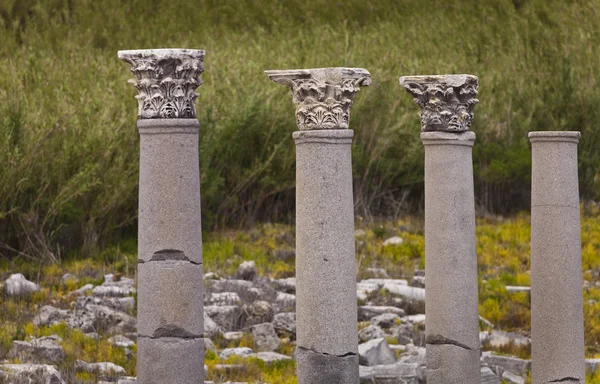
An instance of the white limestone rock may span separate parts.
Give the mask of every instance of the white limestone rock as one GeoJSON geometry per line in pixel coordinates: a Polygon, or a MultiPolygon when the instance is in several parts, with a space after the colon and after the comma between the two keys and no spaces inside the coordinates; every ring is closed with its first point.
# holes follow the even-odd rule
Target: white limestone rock
{"type": "Polygon", "coordinates": [[[245,261],[239,265],[237,272],[237,278],[243,280],[249,281],[253,281],[256,277],[257,272],[256,271],[256,266],[254,261],[245,261]]]}
{"type": "Polygon", "coordinates": [[[5,294],[9,296],[19,296],[33,293],[39,291],[40,289],[39,285],[27,280],[23,274],[17,273],[19,274],[12,274],[9,278],[5,280],[3,285],[5,294]]]}
{"type": "Polygon", "coordinates": [[[280,346],[280,341],[275,331],[275,329],[272,323],[262,323],[264,324],[259,324],[252,327],[252,333],[255,345],[258,351],[265,351],[269,352],[274,351],[280,346]]]}
{"type": "Polygon", "coordinates": [[[376,316],[371,319],[371,324],[378,326],[384,329],[390,328],[401,323],[400,317],[396,314],[392,313],[385,313],[380,315],[376,316]]]}
{"type": "Polygon", "coordinates": [[[392,245],[394,246],[396,245],[400,245],[403,243],[403,239],[402,238],[398,236],[394,236],[394,237],[389,238],[384,241],[383,244],[384,248],[386,246],[392,245]]]}
{"type": "Polygon", "coordinates": [[[372,340],[376,339],[385,338],[386,336],[385,332],[379,327],[374,325],[369,325],[358,332],[359,341],[363,343],[372,340]]]}
{"type": "Polygon", "coordinates": [[[0,379],[7,380],[8,384],[17,383],[25,383],[56,384],[65,384],[59,371],[54,366],[38,364],[0,364],[0,379]]]}
{"type": "Polygon", "coordinates": [[[116,335],[112,337],[107,340],[113,345],[124,348],[130,348],[135,345],[135,342],[128,338],[122,335],[116,335]]]}
{"type": "Polygon", "coordinates": [[[225,360],[232,356],[236,356],[245,357],[254,356],[255,354],[253,350],[247,347],[239,347],[237,348],[229,348],[223,349],[219,355],[220,359],[225,360]]]}
{"type": "Polygon", "coordinates": [[[258,352],[255,357],[267,363],[270,363],[283,360],[290,360],[292,359],[288,356],[274,352],[266,351],[262,352],[258,352]]]}
{"type": "Polygon", "coordinates": [[[276,331],[279,334],[289,333],[295,337],[296,333],[296,312],[284,312],[274,315],[273,320],[273,325],[276,331]]]}
{"type": "Polygon", "coordinates": [[[120,377],[126,374],[126,372],[124,368],[113,363],[109,362],[88,363],[81,360],[77,360],[75,366],[76,371],[81,372],[93,373],[99,376],[106,377],[120,377]]]}
{"type": "Polygon", "coordinates": [[[377,339],[374,339],[358,345],[359,361],[360,365],[371,366],[392,364],[396,362],[395,354],[389,347],[385,338],[381,338],[377,339]]]}
{"type": "Polygon", "coordinates": [[[39,338],[33,338],[29,341],[13,341],[12,347],[7,356],[11,359],[17,359],[21,362],[28,363],[46,363],[57,364],[63,361],[65,357],[64,349],[58,344],[63,340],[58,336],[53,335],[39,338]]]}
{"type": "Polygon", "coordinates": [[[203,317],[204,321],[203,320],[204,328],[204,333],[205,337],[210,337],[210,338],[214,337],[217,333],[221,333],[222,329],[214,322],[208,314],[204,311],[203,317]]]}

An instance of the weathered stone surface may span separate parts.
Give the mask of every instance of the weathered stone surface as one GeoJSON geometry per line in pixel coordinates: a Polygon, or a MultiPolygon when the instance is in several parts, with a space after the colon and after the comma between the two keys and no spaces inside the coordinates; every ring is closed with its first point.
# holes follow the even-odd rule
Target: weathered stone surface
{"type": "Polygon", "coordinates": [[[64,349],[58,344],[63,340],[59,337],[54,335],[38,338],[33,338],[29,341],[13,341],[12,347],[8,354],[8,359],[17,359],[23,363],[47,363],[56,364],[62,362],[65,357],[64,349]]]}
{"type": "Polygon", "coordinates": [[[198,161],[198,134],[199,124],[196,119],[143,119],[136,122],[140,133],[140,158],[138,232],[138,261],[143,262],[172,260],[177,261],[189,261],[196,264],[202,264],[201,214],[200,199],[200,181],[198,161]]]}
{"type": "Polygon", "coordinates": [[[288,356],[284,355],[274,352],[270,352],[266,351],[267,352],[260,352],[256,353],[256,358],[257,358],[267,363],[278,362],[276,361],[286,360],[290,360],[292,359],[288,356]]]}
{"type": "Polygon", "coordinates": [[[339,356],[357,352],[356,286],[355,279],[354,220],[351,163],[351,144],[353,132],[349,130],[315,130],[295,132],[297,153],[296,242],[297,246],[296,271],[297,284],[296,288],[297,340],[299,346],[321,353],[339,356]]]}
{"type": "Polygon", "coordinates": [[[296,259],[295,258],[296,254],[294,249],[277,249],[272,252],[273,256],[277,259],[281,260],[285,262],[291,262],[296,259]]]}
{"type": "Polygon", "coordinates": [[[269,302],[262,300],[258,300],[253,302],[250,306],[247,306],[247,310],[249,315],[246,322],[247,326],[270,322],[273,320],[274,312],[272,306],[269,302]]]}
{"type": "Polygon", "coordinates": [[[481,377],[479,358],[479,349],[474,350],[468,349],[452,344],[427,344],[427,350],[426,354],[427,364],[427,383],[462,384],[479,384],[481,377]]]}
{"type": "Polygon", "coordinates": [[[240,331],[236,331],[234,332],[227,332],[223,333],[223,338],[226,340],[231,341],[243,339],[244,333],[240,331]]]}
{"type": "Polygon", "coordinates": [[[65,320],[69,316],[68,311],[53,307],[49,305],[44,305],[33,319],[33,323],[38,326],[50,325],[59,323],[65,320]]]}
{"type": "Polygon", "coordinates": [[[89,291],[91,291],[94,287],[94,285],[92,284],[86,284],[80,288],[69,293],[70,296],[75,296],[84,295],[89,291]]]}
{"type": "Polygon", "coordinates": [[[290,277],[292,278],[275,279],[272,281],[276,289],[285,293],[294,294],[295,294],[296,290],[296,278],[294,277],[290,277]]]}
{"type": "Polygon", "coordinates": [[[580,132],[549,132],[531,132],[529,136],[532,148],[531,244],[531,317],[532,359],[532,378],[534,383],[546,383],[560,380],[578,382],[585,382],[584,330],[582,283],[582,272],[577,148],[580,132]]]}
{"type": "Polygon", "coordinates": [[[264,324],[259,324],[252,327],[252,334],[257,351],[274,351],[280,346],[280,341],[275,331],[274,327],[272,323],[262,323],[264,324]]]}
{"type": "Polygon", "coordinates": [[[358,356],[354,354],[339,356],[317,353],[317,352],[299,347],[296,351],[297,370],[298,372],[298,384],[329,384],[333,383],[340,384],[356,384],[359,376],[359,371],[358,356]]]}
{"type": "Polygon", "coordinates": [[[425,276],[419,276],[415,275],[411,281],[410,286],[414,287],[425,288],[425,276]]]}
{"type": "MultiPolygon", "coordinates": [[[[480,382],[479,351],[478,276],[475,237],[475,213],[472,156],[472,148],[475,138],[474,132],[434,132],[421,132],[421,138],[425,148],[425,260],[427,280],[426,305],[427,380],[429,384],[474,384],[480,382]]],[[[459,88],[469,83],[468,77],[462,80],[456,79],[459,88]]],[[[440,130],[439,126],[425,127],[425,131],[440,130]]],[[[441,100],[440,108],[444,108],[447,101],[441,100]]]]}
{"type": "Polygon", "coordinates": [[[395,363],[396,361],[395,353],[390,349],[385,338],[381,338],[377,339],[374,339],[358,345],[359,361],[360,365],[369,366],[391,364],[395,363]]]}
{"type": "Polygon", "coordinates": [[[358,309],[358,321],[369,321],[373,318],[385,314],[394,314],[399,317],[403,317],[405,315],[405,311],[400,308],[389,306],[359,306],[358,309]]]}
{"type": "Polygon", "coordinates": [[[488,344],[493,347],[498,348],[505,346],[511,343],[517,346],[525,346],[531,343],[531,340],[527,337],[514,333],[507,332],[496,330],[489,332],[480,332],[480,342],[483,344],[488,344]]]}
{"type": "Polygon", "coordinates": [[[105,276],[105,280],[102,285],[93,288],[92,292],[94,296],[104,296],[123,297],[132,295],[136,293],[136,289],[134,287],[134,280],[130,278],[126,278],[124,277],[117,279],[111,274],[105,276]]]}
{"type": "Polygon", "coordinates": [[[531,361],[522,359],[516,357],[500,355],[497,355],[491,352],[483,352],[481,360],[486,364],[493,367],[500,367],[504,370],[520,376],[524,376],[527,372],[531,371],[531,361]]]}
{"type": "Polygon", "coordinates": [[[119,51],[117,56],[122,60],[132,64],[131,72],[137,77],[129,81],[138,90],[138,118],[142,119],[159,118],[196,118],[196,112],[194,102],[198,94],[194,91],[202,83],[200,76],[204,70],[203,63],[205,51],[201,50],[173,49],[155,49],[151,50],[141,50],[119,51]]]}
{"type": "Polygon", "coordinates": [[[296,333],[296,312],[285,312],[277,314],[273,317],[273,325],[278,334],[287,332],[295,337],[296,333]]]}
{"type": "Polygon", "coordinates": [[[165,260],[167,261],[156,261],[139,264],[138,269],[139,290],[138,299],[138,316],[140,320],[138,327],[138,334],[149,337],[172,337],[199,338],[204,333],[202,307],[203,295],[202,276],[203,278],[202,266],[185,261],[165,260]]]}
{"type": "Polygon", "coordinates": [[[468,130],[474,117],[473,108],[479,102],[476,98],[478,91],[478,77],[471,75],[465,74],[461,75],[406,76],[400,78],[400,84],[413,96],[415,101],[421,108],[420,118],[423,132],[430,131],[438,131],[459,132],[468,130]]]}
{"type": "Polygon", "coordinates": [[[236,306],[206,306],[204,309],[205,313],[217,324],[222,331],[235,331],[241,329],[244,325],[248,314],[241,309],[243,308],[236,306]]]}
{"type": "Polygon", "coordinates": [[[380,315],[376,316],[371,319],[371,324],[378,326],[385,329],[390,328],[401,323],[400,318],[397,314],[391,313],[385,313],[380,315]]]}
{"type": "Polygon", "coordinates": [[[26,279],[23,274],[17,273],[19,274],[12,274],[9,278],[5,280],[3,285],[5,294],[9,296],[18,296],[28,294],[39,291],[40,287],[36,284],[26,279]]]}
{"type": "Polygon", "coordinates": [[[366,299],[366,295],[372,292],[384,289],[395,295],[403,296],[409,299],[418,300],[425,300],[425,289],[408,286],[407,280],[401,279],[367,279],[357,283],[357,290],[359,298],[366,299]]]}
{"type": "Polygon", "coordinates": [[[481,367],[480,371],[481,377],[481,384],[501,384],[501,378],[494,373],[489,367],[481,367]]]}
{"type": "Polygon", "coordinates": [[[88,363],[81,360],[77,360],[75,366],[76,371],[81,372],[93,373],[103,378],[114,378],[122,376],[127,373],[124,368],[113,363],[109,362],[88,363]]]}
{"type": "Polygon", "coordinates": [[[135,342],[128,338],[122,335],[117,335],[108,339],[109,342],[114,345],[119,347],[126,348],[130,348],[135,345],[135,342]]]}
{"type": "Polygon", "coordinates": [[[593,374],[597,372],[600,365],[600,358],[594,358],[590,359],[586,359],[585,363],[586,371],[587,373],[592,374],[593,374]]]}
{"type": "Polygon", "coordinates": [[[508,371],[504,371],[502,375],[502,381],[507,383],[510,384],[525,384],[525,379],[522,377],[508,371]]]}
{"type": "Polygon", "coordinates": [[[349,113],[355,94],[360,90],[359,86],[366,86],[371,84],[371,75],[367,70],[360,68],[318,68],[316,69],[281,70],[265,71],[270,79],[290,87],[296,109],[296,119],[299,130],[307,130],[320,129],[324,130],[335,129],[347,129],[349,125],[349,113]]]}
{"type": "Polygon", "coordinates": [[[253,281],[255,279],[256,275],[256,269],[255,262],[253,261],[243,261],[239,266],[237,272],[237,278],[243,280],[249,281],[253,281]]]}
{"type": "Polygon", "coordinates": [[[239,294],[237,295],[244,296],[239,292],[246,292],[253,287],[253,283],[249,281],[242,280],[236,279],[223,279],[219,280],[207,280],[206,283],[210,288],[212,292],[235,292],[239,294]]]}
{"type": "Polygon", "coordinates": [[[369,325],[358,332],[359,341],[364,343],[370,340],[382,338],[385,338],[386,336],[385,332],[379,327],[374,325],[369,325]]]}
{"type": "Polygon", "coordinates": [[[188,384],[195,384],[202,383],[204,374],[202,357],[204,341],[201,339],[162,338],[154,339],[144,337],[138,339],[138,355],[137,362],[138,382],[146,384],[163,384],[167,383],[188,384]]]}
{"type": "Polygon", "coordinates": [[[424,334],[413,324],[409,323],[405,323],[397,326],[392,327],[388,332],[397,339],[400,344],[405,345],[412,343],[420,342],[424,342],[425,340],[424,334]]]}
{"type": "Polygon", "coordinates": [[[0,379],[7,380],[8,384],[17,383],[38,384],[65,384],[60,374],[55,367],[50,365],[32,364],[0,364],[0,379]]]}
{"type": "Polygon", "coordinates": [[[205,337],[203,340],[204,340],[204,352],[209,351],[211,351],[218,355],[218,350],[214,344],[211,339],[205,337]]]}
{"type": "Polygon", "coordinates": [[[203,317],[203,321],[204,335],[211,338],[213,337],[218,333],[222,332],[221,328],[210,318],[208,314],[204,310],[203,317]]]}
{"type": "Polygon", "coordinates": [[[230,357],[236,355],[234,356],[245,357],[254,356],[255,354],[253,350],[247,347],[240,347],[236,348],[229,348],[223,349],[219,355],[220,359],[225,360],[230,357]]]}
{"type": "Polygon", "coordinates": [[[360,365],[360,384],[366,383],[371,384],[420,384],[424,383],[424,373],[417,364],[397,363],[387,365],[365,366],[360,365]]]}
{"type": "Polygon", "coordinates": [[[282,292],[277,292],[275,300],[273,306],[276,312],[281,312],[296,311],[296,295],[282,292]]]}

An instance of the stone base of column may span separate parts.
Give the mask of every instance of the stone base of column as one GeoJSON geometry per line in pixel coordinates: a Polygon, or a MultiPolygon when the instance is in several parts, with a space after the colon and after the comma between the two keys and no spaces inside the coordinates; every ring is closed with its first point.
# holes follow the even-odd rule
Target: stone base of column
{"type": "Polygon", "coordinates": [[[359,363],[358,355],[354,354],[346,356],[339,356],[324,354],[298,347],[295,355],[298,368],[298,384],[316,384],[321,383],[326,384],[357,384],[359,375],[359,363]]]}
{"type": "Polygon", "coordinates": [[[138,337],[137,368],[138,373],[137,382],[141,384],[200,384],[204,383],[204,363],[202,358],[203,354],[204,342],[202,338],[189,339],[175,338],[163,338],[155,339],[144,337],[138,337]]]}

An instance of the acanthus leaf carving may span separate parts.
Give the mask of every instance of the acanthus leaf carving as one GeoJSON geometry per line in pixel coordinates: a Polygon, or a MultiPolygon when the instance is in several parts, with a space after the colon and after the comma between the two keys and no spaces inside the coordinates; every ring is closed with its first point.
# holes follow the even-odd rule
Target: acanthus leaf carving
{"type": "Polygon", "coordinates": [[[440,75],[438,76],[408,76],[400,78],[400,83],[413,97],[415,102],[421,109],[420,115],[422,131],[435,131],[460,132],[469,130],[474,116],[474,107],[479,101],[476,97],[478,93],[478,77],[470,75],[440,75]]]}
{"type": "Polygon", "coordinates": [[[265,71],[272,80],[290,87],[294,103],[296,107],[296,117],[297,125],[300,130],[339,129],[348,129],[350,110],[356,93],[360,90],[360,86],[366,86],[371,84],[371,77],[368,71],[358,68],[322,68],[318,69],[271,71],[265,71]]]}
{"type": "Polygon", "coordinates": [[[131,64],[131,72],[137,77],[128,81],[136,88],[138,93],[136,97],[138,101],[138,118],[142,119],[165,118],[196,118],[195,99],[199,96],[195,89],[203,83],[200,77],[204,70],[203,63],[205,52],[201,50],[169,49],[159,49],[156,50],[119,51],[119,58],[131,64]]]}

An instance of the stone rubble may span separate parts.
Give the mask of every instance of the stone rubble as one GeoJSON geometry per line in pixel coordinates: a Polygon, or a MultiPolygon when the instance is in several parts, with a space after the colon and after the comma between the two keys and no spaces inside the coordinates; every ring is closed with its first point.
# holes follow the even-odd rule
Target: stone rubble
{"type": "MultiPolygon", "coordinates": [[[[296,323],[295,300],[295,278],[267,279],[256,277],[251,281],[215,276],[204,281],[204,338],[200,340],[206,352],[211,351],[219,357],[220,363],[213,369],[220,374],[245,371],[246,367],[238,362],[232,363],[227,359],[233,356],[244,359],[259,359],[269,364],[297,357],[280,354],[280,344],[296,344],[296,323]],[[253,346],[219,349],[212,341],[220,338],[234,342],[252,334],[253,346]],[[289,301],[284,305],[278,304],[283,298],[289,301]]],[[[357,318],[361,325],[356,337],[359,344],[360,383],[400,383],[423,384],[425,376],[425,340],[423,328],[425,317],[423,313],[408,312],[404,309],[410,300],[398,293],[397,287],[409,287],[404,279],[372,278],[359,281],[357,287],[374,287],[369,293],[369,301],[358,307],[357,318]],[[390,305],[378,305],[384,297],[390,305]],[[386,293],[380,290],[387,286],[386,293]]],[[[99,334],[110,334],[109,342],[125,350],[128,355],[136,344],[136,320],[129,314],[135,304],[132,280],[122,278],[118,286],[108,276],[102,286],[122,287],[128,296],[72,294],[72,305],[65,309],[46,305],[41,307],[33,322],[38,326],[49,326],[63,322],[72,328],[80,329],[92,338],[100,338],[99,334]]],[[[50,336],[26,341],[15,341],[10,353],[24,363],[17,366],[0,365],[5,370],[0,375],[29,375],[33,372],[44,372],[52,384],[63,384],[60,374],[51,366],[45,366],[38,363],[60,364],[64,358],[60,337],[50,336]]],[[[516,384],[531,371],[531,361],[484,352],[481,358],[483,380],[488,383],[499,383],[501,379],[516,384]]],[[[79,361],[76,368],[81,371],[95,372],[107,383],[131,384],[135,382],[122,368],[111,363],[90,363],[79,361]]],[[[480,333],[481,344],[491,347],[499,347],[512,343],[519,346],[530,344],[529,338],[516,334],[494,330],[480,333]]],[[[588,360],[588,371],[597,369],[598,361],[588,360]]]]}

